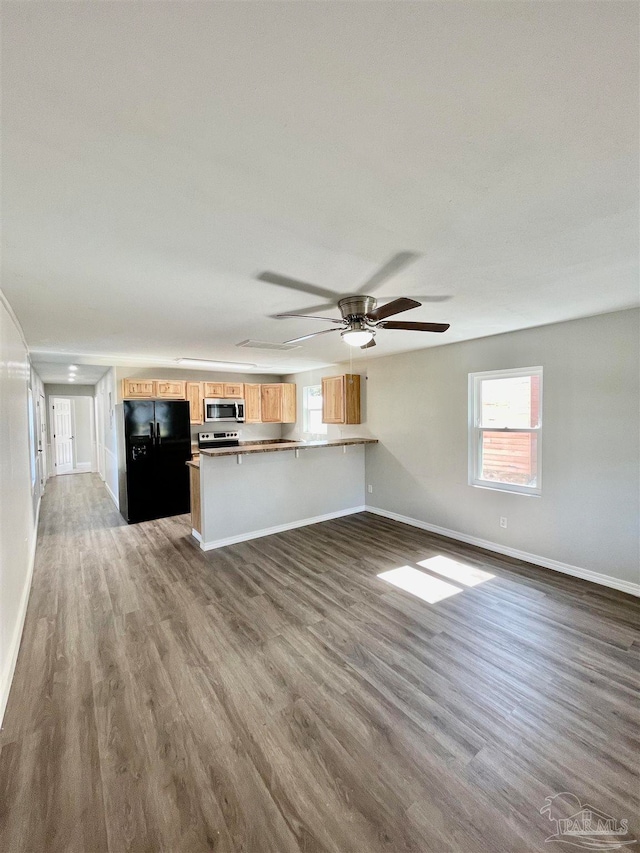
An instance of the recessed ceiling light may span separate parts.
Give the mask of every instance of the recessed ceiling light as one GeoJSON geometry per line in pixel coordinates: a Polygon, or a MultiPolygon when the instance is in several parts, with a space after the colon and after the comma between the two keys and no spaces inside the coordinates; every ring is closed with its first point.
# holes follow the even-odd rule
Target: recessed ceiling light
{"type": "Polygon", "coordinates": [[[69,382],[73,382],[75,381],[75,377],[71,376],[70,376],[68,380],[69,382]]]}
{"type": "Polygon", "coordinates": [[[182,366],[200,368],[202,369],[213,368],[227,369],[232,368],[238,368],[242,369],[247,368],[254,368],[258,365],[254,363],[226,362],[222,361],[210,360],[187,358],[177,359],[177,363],[182,366]]]}
{"type": "Polygon", "coordinates": [[[70,365],[68,370],[74,372],[78,370],[77,366],[75,365],[70,365]]]}

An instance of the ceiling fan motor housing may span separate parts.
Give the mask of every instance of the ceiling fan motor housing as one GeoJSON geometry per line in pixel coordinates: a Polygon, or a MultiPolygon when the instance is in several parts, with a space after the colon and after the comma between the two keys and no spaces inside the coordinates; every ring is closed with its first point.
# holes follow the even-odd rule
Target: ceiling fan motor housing
{"type": "Polygon", "coordinates": [[[339,299],[338,306],[344,320],[351,322],[353,320],[361,320],[367,314],[374,310],[377,305],[377,300],[371,296],[363,295],[355,295],[339,299]]]}

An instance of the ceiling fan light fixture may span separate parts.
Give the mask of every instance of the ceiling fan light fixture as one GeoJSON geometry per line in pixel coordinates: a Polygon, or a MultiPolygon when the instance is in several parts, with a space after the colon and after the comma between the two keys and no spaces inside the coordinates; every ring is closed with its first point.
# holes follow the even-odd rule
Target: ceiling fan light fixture
{"type": "Polygon", "coordinates": [[[348,329],[341,333],[342,339],[351,346],[356,347],[362,347],[371,341],[374,337],[374,332],[367,329],[348,329]]]}

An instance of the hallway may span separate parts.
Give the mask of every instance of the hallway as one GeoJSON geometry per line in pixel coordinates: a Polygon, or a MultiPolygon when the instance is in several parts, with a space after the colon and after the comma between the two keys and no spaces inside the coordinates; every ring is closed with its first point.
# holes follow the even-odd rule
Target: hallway
{"type": "Polygon", "coordinates": [[[624,594],[456,543],[364,513],[203,554],[192,542],[186,516],[126,526],[96,474],[50,479],[42,504],[36,565],[23,640],[0,743],[0,850],[10,853],[123,853],[127,851],[286,853],[295,851],[345,853],[464,853],[562,850],[564,845],[544,842],[554,828],[541,809],[547,796],[566,791],[629,824],[630,834],[638,836],[637,720],[638,601],[624,594]],[[441,555],[473,575],[475,585],[451,580],[448,596],[430,604],[388,584],[377,574],[441,555]]]}

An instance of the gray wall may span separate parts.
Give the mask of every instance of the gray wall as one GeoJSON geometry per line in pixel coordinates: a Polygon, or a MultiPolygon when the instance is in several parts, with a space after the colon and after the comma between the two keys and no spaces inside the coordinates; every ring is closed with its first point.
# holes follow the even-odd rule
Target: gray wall
{"type": "Polygon", "coordinates": [[[30,381],[35,395],[40,393],[41,387],[36,374],[31,374],[28,352],[20,327],[11,309],[0,290],[0,725],[4,713],[18,652],[27,605],[36,540],[36,517],[40,491],[38,479],[32,486],[28,418],[28,389],[30,381]]]}
{"type": "Polygon", "coordinates": [[[223,541],[232,537],[242,538],[249,533],[330,514],[340,514],[365,504],[365,467],[364,446],[314,448],[301,451],[297,459],[293,451],[261,453],[244,455],[240,466],[235,456],[219,457],[201,457],[202,532],[204,544],[223,541]]]}
{"type": "Polygon", "coordinates": [[[60,396],[64,397],[79,396],[87,396],[91,397],[95,396],[95,385],[89,385],[67,383],[57,384],[50,383],[45,383],[44,388],[47,396],[60,396]]]}
{"type": "Polygon", "coordinates": [[[297,383],[297,415],[296,424],[283,425],[283,437],[296,440],[308,440],[311,436],[303,434],[303,387],[313,385],[320,385],[323,377],[351,373],[361,375],[361,409],[362,423],[358,425],[337,425],[327,424],[326,439],[336,439],[352,437],[366,437],[370,435],[367,425],[367,372],[366,368],[352,366],[347,362],[338,364],[327,367],[285,376],[283,381],[297,383]]]}
{"type": "Polygon", "coordinates": [[[97,461],[98,471],[108,491],[115,503],[119,508],[119,476],[116,404],[117,398],[115,372],[115,368],[111,367],[96,384],[96,423],[97,461]]]}
{"type": "Polygon", "coordinates": [[[367,426],[381,444],[367,448],[367,481],[375,490],[366,497],[371,505],[515,549],[631,582],[639,582],[639,311],[629,310],[369,361],[367,426]],[[468,486],[468,372],[534,366],[544,367],[543,490],[540,498],[468,486]],[[508,529],[499,527],[499,516],[508,517],[508,529]]]}
{"type": "Polygon", "coordinates": [[[76,466],[84,466],[93,464],[93,426],[92,411],[94,404],[93,397],[83,397],[77,396],[74,400],[75,434],[75,460],[76,466]]]}

